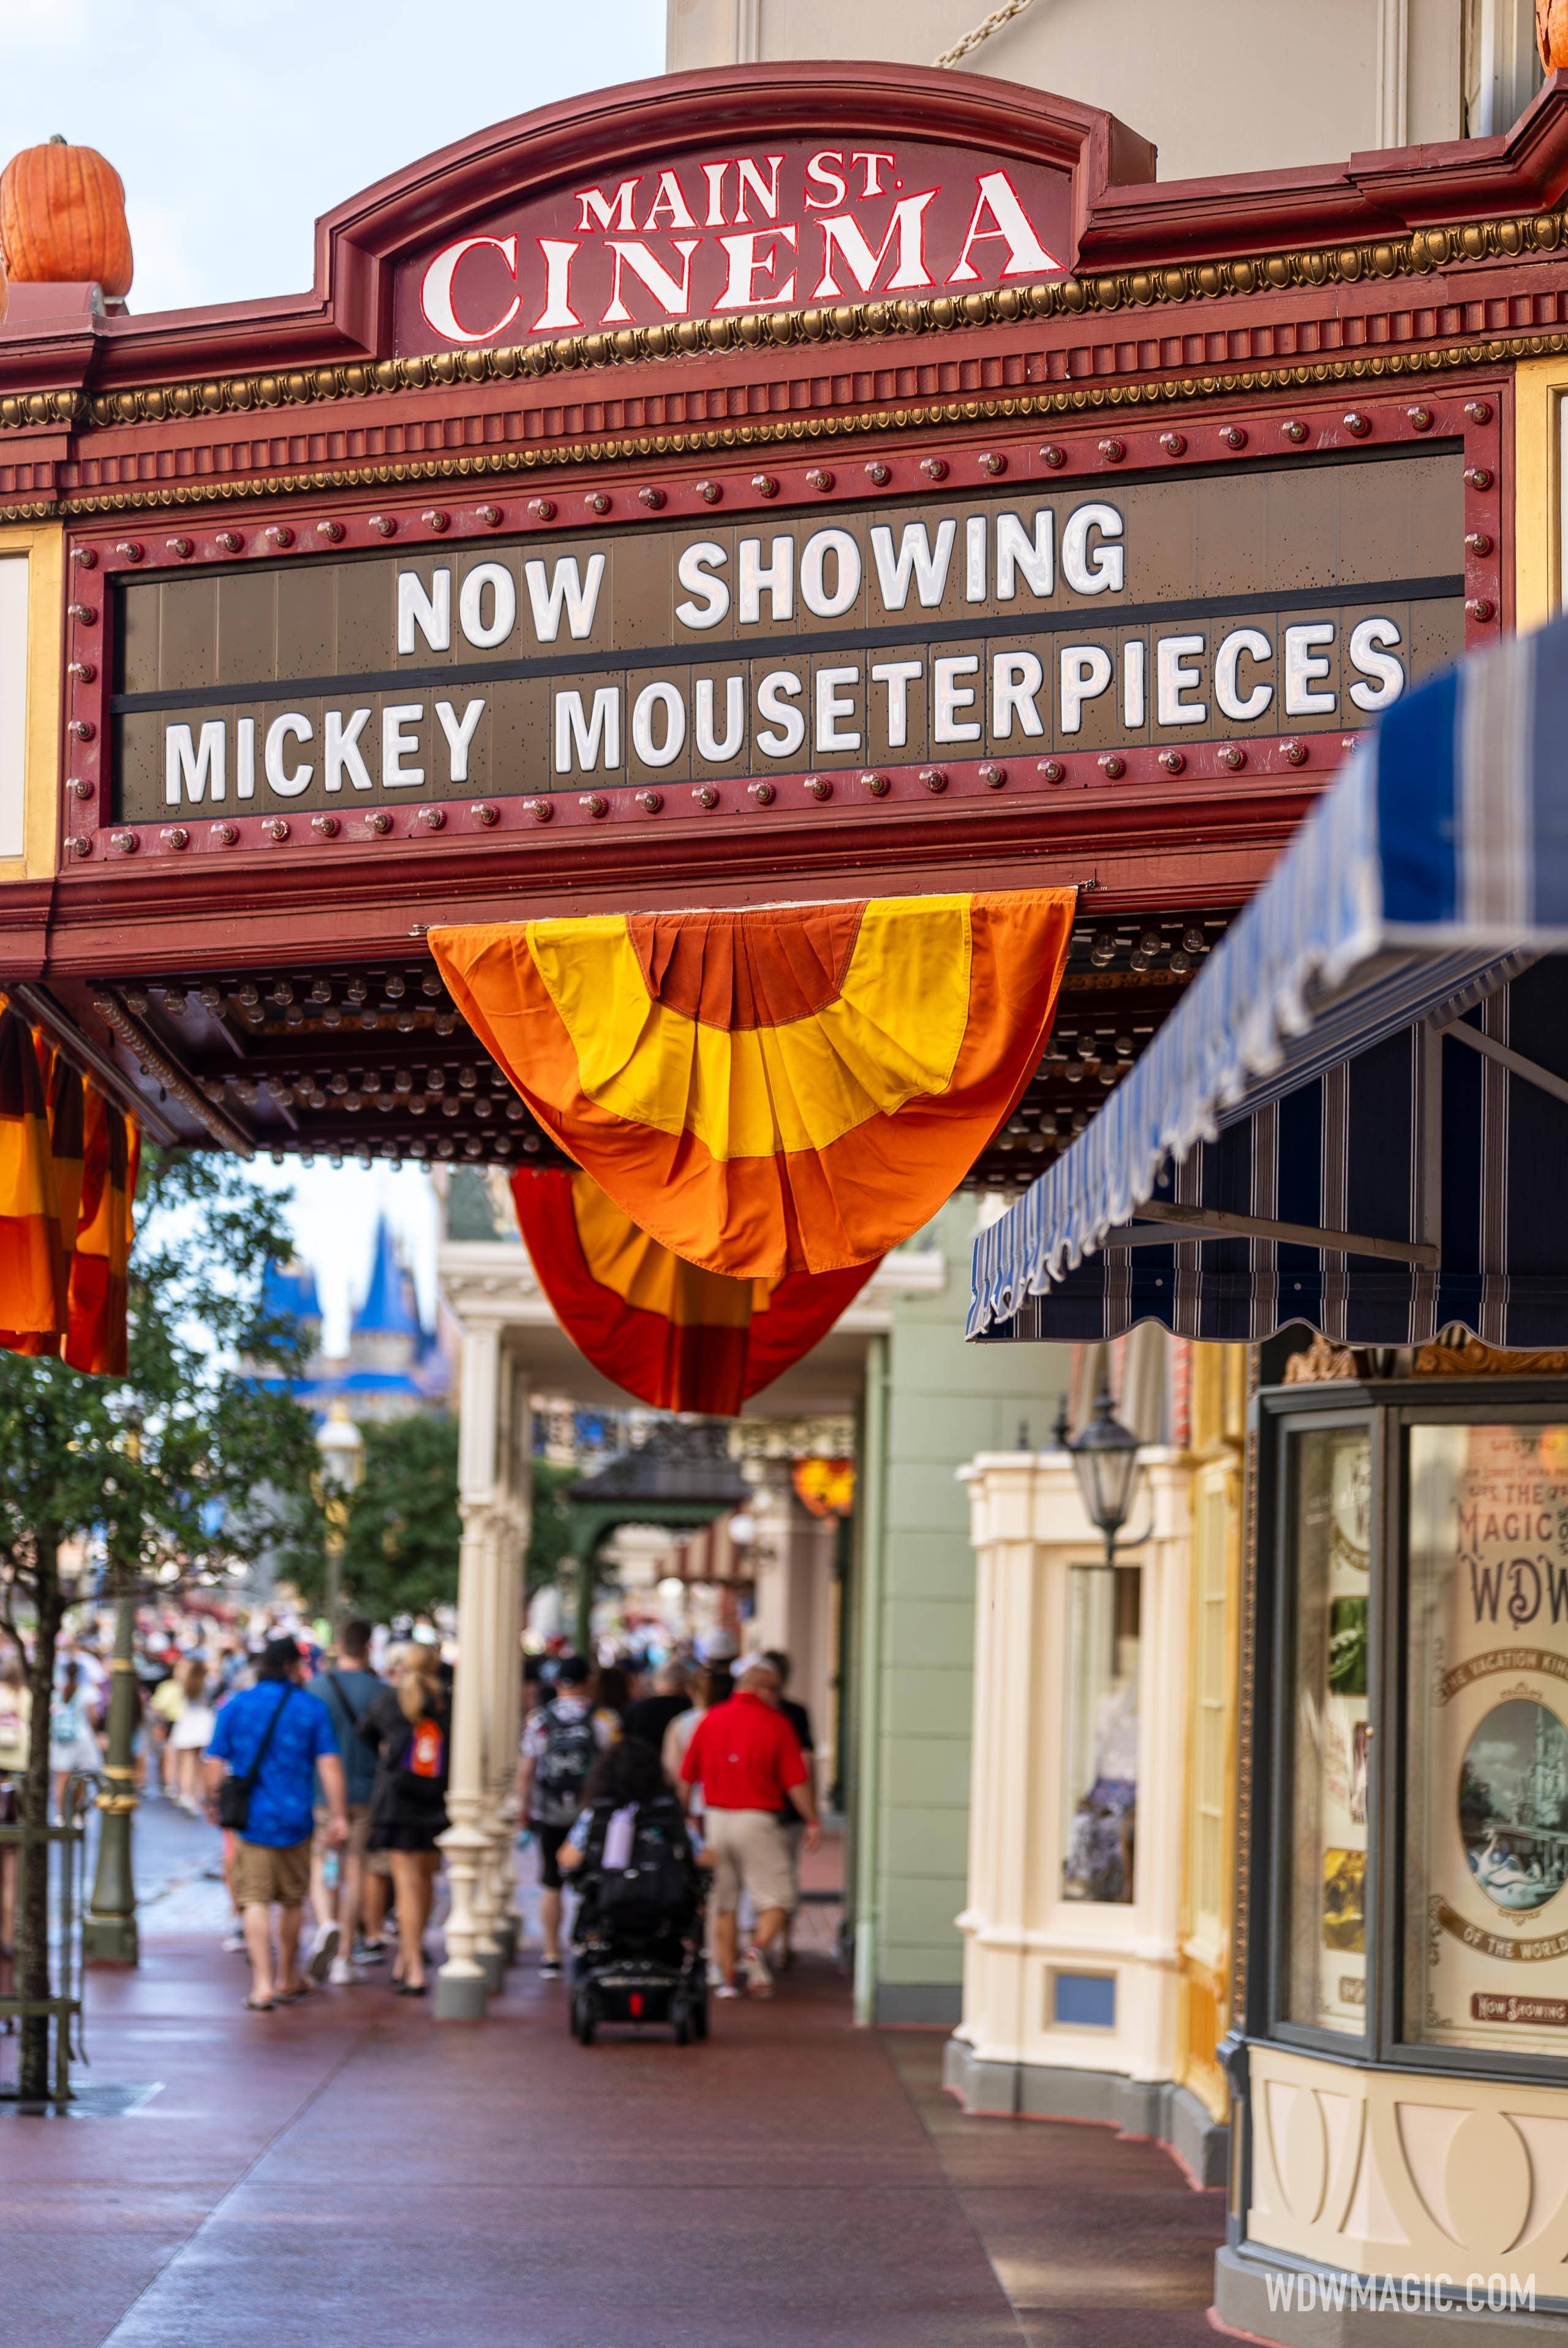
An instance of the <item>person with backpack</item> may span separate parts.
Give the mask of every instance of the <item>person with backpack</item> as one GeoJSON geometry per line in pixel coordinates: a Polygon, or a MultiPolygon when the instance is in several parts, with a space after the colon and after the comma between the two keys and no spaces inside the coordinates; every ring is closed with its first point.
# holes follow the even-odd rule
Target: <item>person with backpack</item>
{"type": "Polygon", "coordinates": [[[446,1804],[449,1763],[450,1703],[435,1649],[411,1641],[392,1658],[394,1684],[374,1697],[358,1726],[358,1735],[377,1756],[370,1802],[367,1849],[389,1854],[400,1946],[391,1970],[397,1994],[422,1997],[427,1989],[424,1938],[441,1858],[438,1838],[449,1824],[446,1804]]]}
{"type": "Polygon", "coordinates": [[[345,1760],[349,1837],[339,1853],[328,1845],[325,1835],[327,1813],[325,1800],[318,1803],[312,1852],[311,1899],[318,1924],[306,1969],[314,1979],[329,1978],[334,1986],[351,1985],[364,1977],[354,1961],[355,1936],[365,1907],[370,1809],[376,1770],[376,1756],[358,1734],[359,1725],[386,1684],[368,1666],[372,1625],[359,1617],[345,1620],[335,1638],[336,1663],[313,1679],[308,1692],[326,1706],[345,1760]]]}
{"type": "Polygon", "coordinates": [[[307,1890],[316,1770],[328,1800],[327,1838],[339,1846],[348,1834],[344,1765],[327,1711],[304,1694],[299,1648],[291,1637],[271,1637],[261,1654],[255,1685],[233,1694],[217,1713],[207,1757],[210,1815],[238,1837],[232,1890],[241,1915],[253,1978],[246,2010],[264,2013],[304,1997],[311,1985],[299,1972],[297,1959],[303,1905],[307,1890]],[[276,1962],[273,1952],[272,1909],[278,1908],[276,1962]]]}
{"type": "Polygon", "coordinates": [[[681,1803],[665,1778],[657,1753],[645,1741],[627,1736],[598,1756],[584,1787],[582,1810],[559,1850],[559,1868],[581,1885],[592,1885],[595,1902],[594,1927],[613,1941],[626,1931],[649,1935],[665,1932],[673,1942],[671,1956],[678,1962],[680,1937],[696,1915],[698,1899],[697,1863],[681,1803]]]}
{"type": "Polygon", "coordinates": [[[615,1743],[620,1726],[613,1714],[594,1708],[588,1691],[590,1668],[580,1657],[567,1656],[556,1669],[556,1694],[530,1717],[523,1735],[518,1782],[518,1816],[526,1818],[539,1844],[541,1865],[542,1980],[559,1980],[562,1882],[560,1863],[562,1848],[582,1812],[587,1782],[597,1757],[615,1743]]]}

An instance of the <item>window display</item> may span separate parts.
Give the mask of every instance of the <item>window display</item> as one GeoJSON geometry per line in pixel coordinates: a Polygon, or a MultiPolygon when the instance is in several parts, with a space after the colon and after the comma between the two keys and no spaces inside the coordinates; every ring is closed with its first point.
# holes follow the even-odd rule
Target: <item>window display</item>
{"type": "Polygon", "coordinates": [[[1133,1900],[1138,1766],[1139,1679],[1141,1577],[1138,1568],[1073,1568],[1068,1574],[1068,1661],[1065,1775],[1063,1897],[1074,1900],[1129,1904],[1133,1900]]]}
{"type": "Polygon", "coordinates": [[[1568,2047],[1568,1426],[1491,1424],[1417,1426],[1409,1431],[1409,1637],[1405,2037],[1434,2044],[1564,2055],[1568,2047]]]}
{"type": "Polygon", "coordinates": [[[1295,1439],[1295,1615],[1294,1628],[1295,1696],[1291,1782],[1291,1874],[1286,2017],[1298,2024],[1356,2035],[1365,2031],[1367,1982],[1367,1855],[1372,1736],[1369,1715],[1369,1595],[1372,1508],[1370,1438],[1365,1426],[1306,1431],[1295,1439]]]}

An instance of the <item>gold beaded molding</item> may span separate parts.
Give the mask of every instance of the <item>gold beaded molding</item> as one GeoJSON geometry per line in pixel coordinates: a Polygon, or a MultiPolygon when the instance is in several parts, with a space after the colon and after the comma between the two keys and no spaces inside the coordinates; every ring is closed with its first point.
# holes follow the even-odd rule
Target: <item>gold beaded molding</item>
{"type": "Polygon", "coordinates": [[[1095,386],[1000,397],[929,403],[845,416],[812,417],[687,432],[577,441],[561,446],[211,481],[72,496],[0,507],[0,522],[108,514],[370,487],[386,488],[465,478],[480,481],[496,474],[740,449],[779,443],[924,429],[934,427],[1144,407],[1288,389],[1313,390],[1351,381],[1388,381],[1537,356],[1568,355],[1568,333],[1553,332],[1289,366],[1095,386]]]}
{"type": "Polygon", "coordinates": [[[882,301],[583,334],[517,346],[341,364],[94,394],[73,388],[0,396],[0,430],[47,425],[104,427],[232,412],[244,413],[469,382],[476,384],[718,352],[930,334],[1056,316],[1076,317],[1266,293],[1425,275],[1449,266],[1555,252],[1568,243],[1568,213],[1553,212],[1420,230],[1403,239],[1083,276],[956,297],[882,301]]]}

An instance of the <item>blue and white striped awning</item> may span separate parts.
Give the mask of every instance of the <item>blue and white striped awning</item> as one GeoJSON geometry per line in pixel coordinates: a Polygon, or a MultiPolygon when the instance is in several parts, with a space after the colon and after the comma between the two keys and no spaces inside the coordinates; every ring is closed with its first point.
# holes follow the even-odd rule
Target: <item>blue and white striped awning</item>
{"type": "Polygon", "coordinates": [[[1352,1344],[1413,1344],[1458,1321],[1494,1344],[1568,1344],[1568,621],[1470,659],[1398,703],[1324,797],[1143,1056],[1070,1148],[975,1246],[971,1337],[1109,1337],[1147,1318],[1195,1336],[1255,1340],[1296,1319],[1352,1344]]]}

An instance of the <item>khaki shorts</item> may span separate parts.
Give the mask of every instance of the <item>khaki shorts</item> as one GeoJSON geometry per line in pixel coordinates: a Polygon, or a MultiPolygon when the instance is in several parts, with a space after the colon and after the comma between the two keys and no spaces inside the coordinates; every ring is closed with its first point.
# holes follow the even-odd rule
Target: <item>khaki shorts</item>
{"type": "Polygon", "coordinates": [[[303,1904],[309,1889],[310,1842],[308,1838],[293,1847],[276,1848],[253,1843],[240,1838],[234,1869],[232,1895],[238,1907],[282,1905],[293,1908],[303,1904]]]}
{"type": "Polygon", "coordinates": [[[789,1851],[781,1821],[772,1811],[707,1809],[704,1821],[707,1845],[714,1865],[714,1904],[719,1913],[737,1910],[742,1888],[749,1893],[754,1907],[759,1911],[773,1908],[794,1909],[795,1896],[789,1851]]]}
{"type": "MultiPolygon", "coordinates": [[[[350,1803],[347,1807],[348,1836],[346,1843],[337,1846],[343,1857],[364,1860],[367,1855],[367,1839],[370,1822],[369,1805],[350,1803]]],[[[329,1814],[324,1807],[317,1807],[315,1811],[315,1828],[311,1846],[313,1861],[322,1859],[331,1847],[326,1840],[325,1831],[329,1814]]]]}

